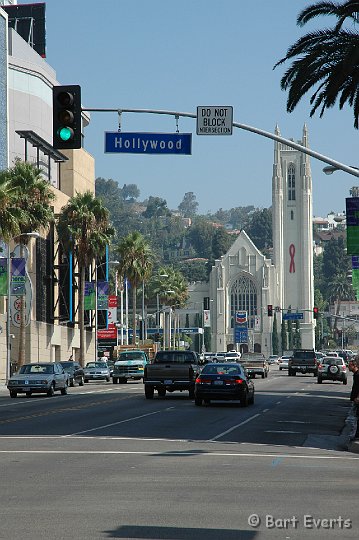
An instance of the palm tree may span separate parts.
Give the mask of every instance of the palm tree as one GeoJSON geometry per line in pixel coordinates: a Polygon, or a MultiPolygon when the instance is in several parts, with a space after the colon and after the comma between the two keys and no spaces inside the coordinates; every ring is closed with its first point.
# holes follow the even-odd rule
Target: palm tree
{"type": "MultiPolygon", "coordinates": [[[[15,212],[14,216],[17,223],[11,234],[16,230],[14,236],[20,245],[20,256],[23,257],[23,246],[29,242],[30,236],[27,234],[40,229],[46,230],[54,218],[52,206],[55,196],[52,188],[48,181],[41,176],[41,170],[36,167],[32,163],[16,160],[15,165],[7,171],[6,175],[14,195],[13,203],[15,208],[15,212]]],[[[18,366],[24,365],[25,359],[25,302],[21,302],[20,315],[19,341],[18,358],[18,366]]],[[[14,221],[13,225],[9,227],[9,231],[14,227],[14,221]]]]}
{"type": "Polygon", "coordinates": [[[133,316],[133,326],[132,344],[136,343],[137,322],[136,318],[137,302],[137,290],[139,285],[148,280],[151,274],[153,265],[153,253],[149,244],[140,232],[135,231],[122,238],[118,246],[117,251],[120,259],[119,270],[120,275],[127,278],[131,286],[132,290],[133,316]]]}
{"type": "Polygon", "coordinates": [[[310,116],[314,115],[318,108],[320,108],[320,118],[326,109],[333,107],[339,98],[339,109],[342,109],[347,102],[353,109],[355,129],[359,127],[359,90],[358,86],[359,74],[359,36],[357,32],[342,29],[344,23],[348,18],[353,24],[358,23],[359,5],[357,0],[350,0],[343,3],[327,2],[321,2],[309,6],[300,12],[297,18],[297,24],[302,27],[309,21],[320,15],[333,15],[338,20],[334,27],[308,33],[294,43],[288,50],[286,56],[276,63],[275,68],[288,60],[293,60],[292,64],[281,79],[281,88],[285,90],[289,89],[287,104],[287,111],[292,112],[305,94],[313,89],[315,93],[311,95],[310,102],[312,106],[310,116]]]}
{"type": "Polygon", "coordinates": [[[7,242],[8,242],[20,233],[19,222],[21,218],[21,210],[15,206],[15,201],[17,190],[11,183],[8,170],[2,170],[0,173],[0,238],[7,242]]]}
{"type": "Polygon", "coordinates": [[[76,258],[80,273],[79,292],[79,304],[80,354],[79,362],[83,366],[85,362],[85,339],[84,316],[84,304],[85,278],[86,270],[93,260],[102,255],[114,235],[114,230],[109,221],[109,212],[103,205],[100,199],[96,198],[92,192],[88,191],[84,193],[78,193],[69,199],[68,203],[63,208],[58,219],[58,234],[62,241],[66,249],[73,252],[76,258]]]}

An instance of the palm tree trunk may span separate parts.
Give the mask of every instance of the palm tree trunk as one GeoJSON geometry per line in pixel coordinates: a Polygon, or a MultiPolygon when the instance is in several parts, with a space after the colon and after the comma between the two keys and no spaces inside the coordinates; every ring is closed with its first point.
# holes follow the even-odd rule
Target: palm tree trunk
{"type": "Polygon", "coordinates": [[[133,284],[132,291],[133,311],[133,323],[132,325],[133,327],[132,344],[136,344],[137,324],[136,316],[137,304],[136,300],[137,298],[137,287],[133,284]]]}
{"type": "MultiPolygon", "coordinates": [[[[25,316],[25,302],[26,297],[24,294],[21,298],[20,311],[19,316],[20,314],[19,338],[18,361],[18,367],[24,365],[25,361],[25,353],[26,339],[25,316]]],[[[20,258],[24,258],[23,248],[23,244],[20,239],[20,258]]]]}
{"type": "MultiPolygon", "coordinates": [[[[85,266],[81,267],[79,289],[79,320],[80,342],[80,353],[79,362],[82,367],[85,365],[85,339],[84,316],[84,300],[85,278],[85,266]]],[[[96,292],[97,295],[97,289],[96,292]]],[[[97,331],[97,329],[94,330],[97,331]]]]}

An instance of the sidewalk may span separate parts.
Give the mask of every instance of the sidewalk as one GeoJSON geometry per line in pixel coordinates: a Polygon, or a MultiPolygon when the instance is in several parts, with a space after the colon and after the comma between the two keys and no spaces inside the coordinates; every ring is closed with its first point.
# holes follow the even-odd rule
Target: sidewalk
{"type": "Polygon", "coordinates": [[[339,447],[340,449],[355,453],[359,453],[359,439],[352,440],[353,434],[354,429],[355,430],[357,423],[357,418],[353,413],[352,409],[350,409],[346,418],[345,423],[339,438],[339,447]]]}

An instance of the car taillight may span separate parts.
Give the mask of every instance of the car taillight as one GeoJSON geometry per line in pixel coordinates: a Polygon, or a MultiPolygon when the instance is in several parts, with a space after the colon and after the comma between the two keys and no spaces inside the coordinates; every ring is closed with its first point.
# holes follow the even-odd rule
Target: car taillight
{"type": "Polygon", "coordinates": [[[244,381],[241,379],[236,379],[235,382],[235,384],[242,384],[244,381]]]}
{"type": "Polygon", "coordinates": [[[323,368],[323,365],[320,363],[319,362],[318,368],[321,369],[323,368]]]}
{"type": "Polygon", "coordinates": [[[197,379],[196,377],[195,383],[200,384],[201,383],[201,379],[198,377],[197,379]]]}
{"type": "Polygon", "coordinates": [[[198,384],[206,384],[211,383],[211,379],[206,379],[199,377],[197,378],[196,378],[195,382],[198,384]]]}

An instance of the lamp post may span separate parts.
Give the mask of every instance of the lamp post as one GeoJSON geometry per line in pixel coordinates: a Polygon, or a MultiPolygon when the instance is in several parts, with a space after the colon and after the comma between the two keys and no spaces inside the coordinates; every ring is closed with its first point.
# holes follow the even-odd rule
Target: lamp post
{"type": "MultiPolygon", "coordinates": [[[[10,376],[11,366],[11,334],[10,330],[11,320],[10,312],[11,294],[11,262],[10,241],[7,246],[7,312],[6,335],[6,384],[10,376]]],[[[33,238],[40,238],[40,234],[37,232],[30,232],[28,233],[22,233],[17,237],[23,236],[27,236],[33,238]]]]}

